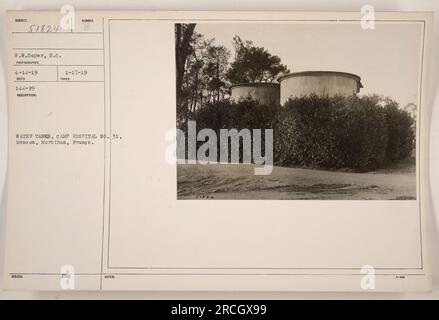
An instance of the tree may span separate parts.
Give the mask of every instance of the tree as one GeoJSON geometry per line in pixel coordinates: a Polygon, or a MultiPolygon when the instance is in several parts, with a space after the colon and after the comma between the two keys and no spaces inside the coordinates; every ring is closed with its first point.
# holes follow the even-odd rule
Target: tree
{"type": "Polygon", "coordinates": [[[195,28],[195,24],[175,24],[175,40],[176,62],[176,80],[177,102],[177,111],[178,119],[183,118],[186,111],[184,106],[181,100],[183,97],[182,93],[183,89],[183,80],[185,72],[186,61],[191,52],[191,41],[195,28]]]}
{"type": "Polygon", "coordinates": [[[225,92],[227,79],[225,78],[225,74],[227,70],[228,64],[228,60],[230,56],[229,50],[225,47],[221,45],[217,46],[212,44],[208,49],[208,53],[205,65],[203,72],[207,79],[207,88],[209,92],[209,97],[208,102],[216,102],[220,101],[223,97],[225,92]]]}
{"type": "Polygon", "coordinates": [[[183,124],[194,111],[206,103],[218,101],[224,98],[227,91],[228,82],[225,76],[227,70],[230,53],[228,49],[224,46],[215,44],[215,39],[207,39],[201,34],[194,31],[189,42],[190,52],[186,59],[180,88],[178,92],[177,107],[179,111],[177,115],[178,117],[178,123],[183,124]]]}
{"type": "Polygon", "coordinates": [[[231,66],[227,73],[228,79],[233,83],[254,83],[271,82],[275,81],[278,76],[282,74],[289,73],[288,69],[285,65],[281,64],[281,60],[278,56],[272,55],[263,47],[255,47],[251,41],[243,41],[238,35],[233,38],[235,50],[235,59],[231,64],[231,66]]]}

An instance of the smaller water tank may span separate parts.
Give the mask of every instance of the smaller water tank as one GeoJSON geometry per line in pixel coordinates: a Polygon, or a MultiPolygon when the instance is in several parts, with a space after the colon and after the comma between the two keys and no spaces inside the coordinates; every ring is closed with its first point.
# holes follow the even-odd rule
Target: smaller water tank
{"type": "Polygon", "coordinates": [[[242,99],[246,99],[250,98],[262,104],[271,105],[278,105],[280,102],[280,87],[278,83],[248,83],[244,84],[235,84],[230,87],[231,91],[231,100],[238,101],[242,99]]]}

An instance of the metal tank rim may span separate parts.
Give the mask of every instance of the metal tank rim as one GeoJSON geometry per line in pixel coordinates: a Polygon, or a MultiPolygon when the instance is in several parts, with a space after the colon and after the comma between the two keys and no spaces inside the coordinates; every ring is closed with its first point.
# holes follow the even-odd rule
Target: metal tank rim
{"type": "Polygon", "coordinates": [[[303,71],[301,72],[296,72],[283,75],[277,78],[277,80],[280,84],[283,80],[293,77],[304,76],[318,76],[333,75],[345,77],[350,78],[356,80],[359,85],[360,88],[364,88],[361,82],[361,77],[355,74],[346,72],[334,71],[303,71]]]}

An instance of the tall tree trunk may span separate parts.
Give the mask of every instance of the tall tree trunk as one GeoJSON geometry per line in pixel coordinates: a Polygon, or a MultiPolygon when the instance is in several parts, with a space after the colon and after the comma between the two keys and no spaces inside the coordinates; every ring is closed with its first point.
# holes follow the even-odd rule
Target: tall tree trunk
{"type": "Polygon", "coordinates": [[[190,41],[194,32],[195,24],[175,24],[175,40],[176,62],[176,83],[177,105],[177,116],[182,119],[178,119],[184,123],[187,112],[186,107],[183,101],[183,82],[185,71],[186,62],[188,57],[190,53],[190,41]]]}
{"type": "Polygon", "coordinates": [[[216,71],[217,75],[216,73],[217,79],[217,102],[221,101],[220,100],[220,84],[219,86],[220,80],[219,67],[219,63],[218,59],[220,58],[217,58],[217,69],[216,71]]]}

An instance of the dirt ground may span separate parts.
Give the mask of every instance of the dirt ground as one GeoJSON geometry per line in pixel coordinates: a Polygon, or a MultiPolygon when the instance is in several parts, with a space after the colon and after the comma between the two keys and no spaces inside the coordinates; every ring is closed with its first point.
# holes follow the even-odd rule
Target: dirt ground
{"type": "Polygon", "coordinates": [[[306,169],[296,168],[274,167],[272,173],[266,176],[258,176],[253,174],[255,165],[243,164],[211,164],[207,165],[195,164],[178,164],[177,174],[178,199],[268,199],[279,200],[304,199],[325,200],[329,199],[340,200],[394,200],[411,200],[416,199],[416,168],[414,160],[407,160],[390,167],[378,170],[374,172],[360,173],[306,169]]]}

